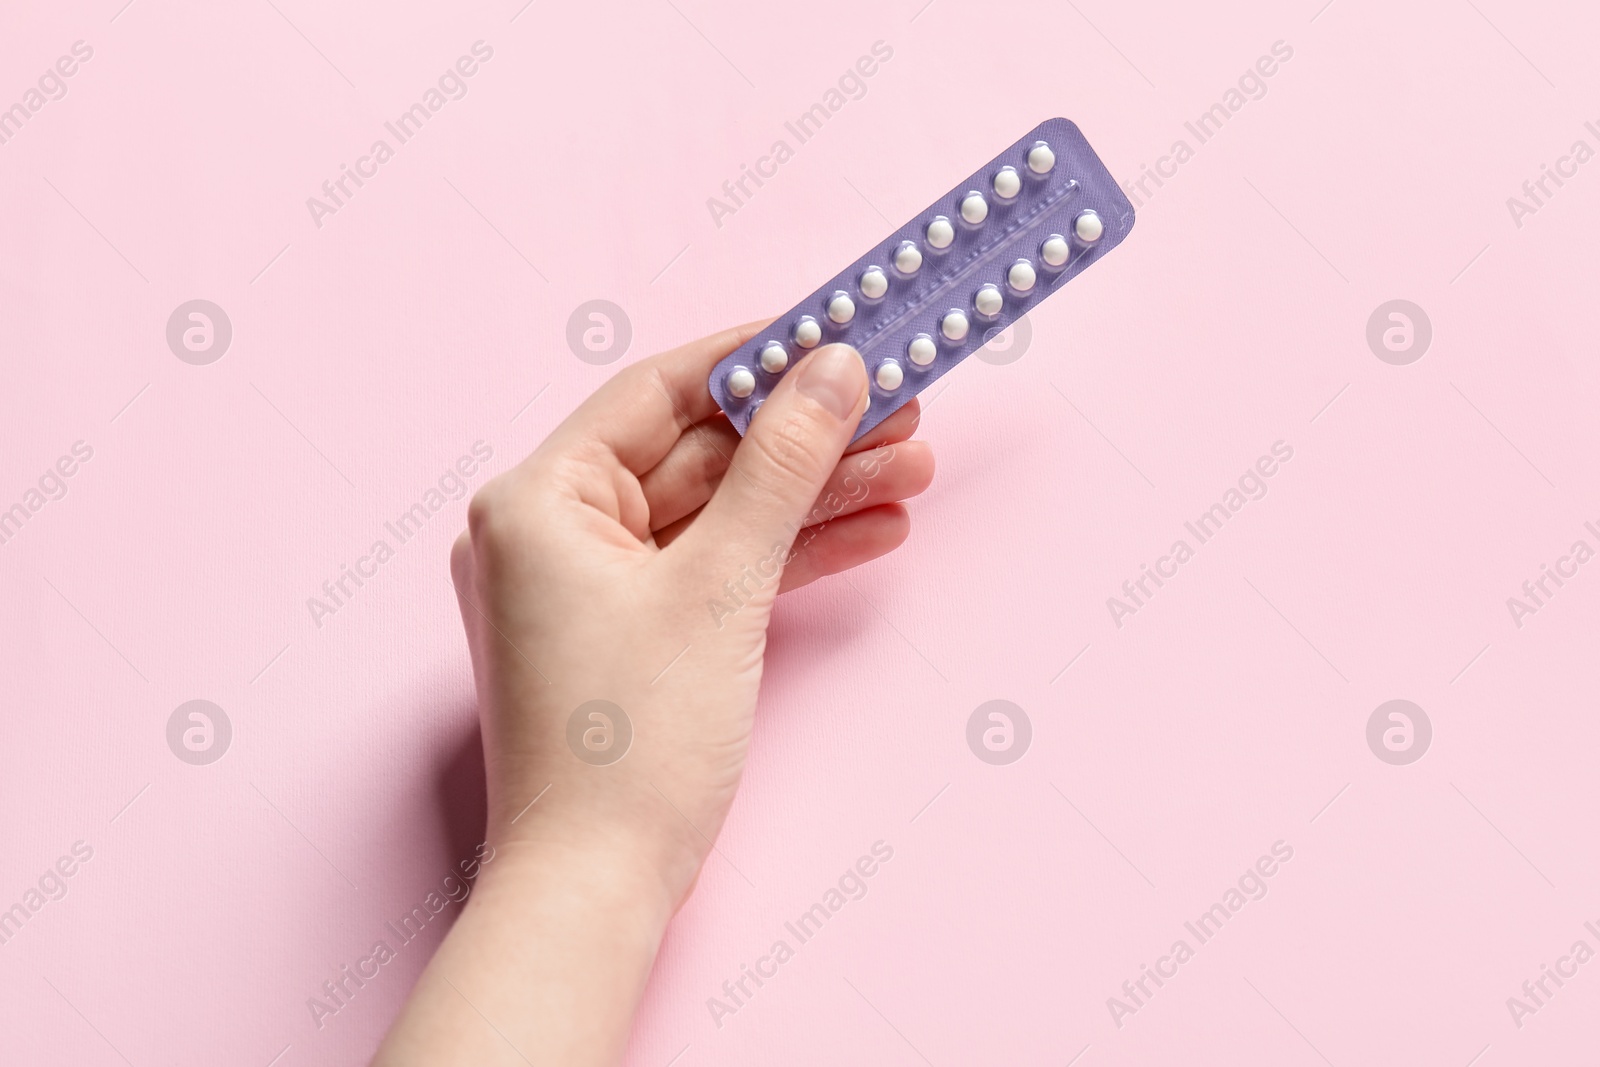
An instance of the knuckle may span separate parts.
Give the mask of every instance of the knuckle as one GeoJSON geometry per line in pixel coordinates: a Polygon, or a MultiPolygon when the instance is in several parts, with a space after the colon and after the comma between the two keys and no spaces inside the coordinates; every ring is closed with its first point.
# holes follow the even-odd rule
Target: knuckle
{"type": "Polygon", "coordinates": [[[472,545],[469,533],[464,531],[455,539],[451,549],[449,562],[452,579],[458,589],[469,589],[472,584],[472,545]]]}
{"type": "Polygon", "coordinates": [[[753,435],[748,441],[755,451],[756,473],[769,479],[778,487],[797,483],[812,484],[820,482],[825,475],[823,459],[817,455],[814,443],[816,437],[809,417],[796,412],[788,412],[782,419],[765,427],[765,432],[753,435]]]}
{"type": "Polygon", "coordinates": [[[480,544],[487,540],[490,526],[494,520],[497,509],[494,494],[494,481],[492,480],[473,494],[468,504],[467,515],[468,537],[475,544],[480,544]]]}
{"type": "Polygon", "coordinates": [[[468,534],[475,555],[495,554],[503,550],[519,538],[521,521],[504,481],[498,477],[488,482],[475,493],[469,502],[467,513],[468,534]]]}
{"type": "Polygon", "coordinates": [[[695,431],[703,435],[707,446],[699,451],[698,462],[694,475],[697,483],[709,491],[714,491],[726,473],[729,461],[728,455],[720,449],[714,437],[705,430],[695,431]]]}

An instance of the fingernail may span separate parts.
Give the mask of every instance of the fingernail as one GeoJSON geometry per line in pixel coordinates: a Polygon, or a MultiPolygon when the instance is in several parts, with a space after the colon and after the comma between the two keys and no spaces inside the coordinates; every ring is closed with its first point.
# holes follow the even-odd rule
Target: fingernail
{"type": "Polygon", "coordinates": [[[803,394],[813,399],[838,418],[845,419],[855,414],[863,393],[866,382],[864,364],[859,354],[848,345],[834,344],[821,349],[803,361],[796,387],[803,394]]]}

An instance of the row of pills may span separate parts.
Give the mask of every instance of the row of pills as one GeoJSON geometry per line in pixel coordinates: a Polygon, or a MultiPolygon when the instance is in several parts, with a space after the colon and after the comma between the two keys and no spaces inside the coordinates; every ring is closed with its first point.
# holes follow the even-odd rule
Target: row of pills
{"type": "MultiPolygon", "coordinates": [[[[1002,202],[1008,203],[1018,196],[1022,187],[1022,177],[1015,166],[1005,165],[995,172],[991,185],[994,196],[1002,202]]],[[[982,192],[973,189],[964,195],[958,205],[958,212],[964,221],[973,226],[981,225],[989,215],[989,203],[982,192]]],[[[1027,167],[1033,173],[1042,177],[1055,167],[1055,155],[1048,143],[1040,141],[1031,148],[1027,157],[1027,167]]],[[[926,234],[929,245],[936,249],[944,249],[954,241],[954,228],[947,216],[939,215],[930,222],[926,234]]]]}
{"type": "MultiPolygon", "coordinates": [[[[1065,267],[1071,255],[1071,244],[1063,234],[1050,234],[1040,245],[1039,258],[1048,269],[1057,270],[1065,267]]],[[[1001,310],[1005,299],[998,284],[985,283],[975,291],[972,303],[978,319],[993,320],[1001,310]]],[[[1038,274],[1033,262],[1021,257],[1006,270],[1006,285],[1017,295],[1026,295],[1036,286],[1038,274]]],[[[951,308],[940,319],[939,332],[951,344],[960,345],[970,333],[970,318],[962,308],[951,308]]],[[[1088,209],[1075,216],[1072,233],[1083,245],[1093,245],[1104,232],[1102,221],[1094,211],[1088,209]]],[[[759,352],[760,369],[776,376],[786,369],[790,360],[788,348],[778,341],[768,341],[759,352]]],[[[856,304],[849,294],[839,289],[829,297],[826,312],[828,319],[841,327],[854,320],[856,304]]],[[[919,334],[907,345],[907,359],[919,368],[931,365],[937,355],[937,344],[929,334],[919,334]]],[[[793,327],[792,336],[797,347],[808,350],[821,343],[822,326],[813,316],[802,316],[793,327]]],[[[752,370],[738,365],[730,370],[725,385],[733,398],[744,399],[753,394],[757,383],[752,370]]],[[[878,366],[873,377],[882,390],[893,392],[904,382],[904,373],[896,359],[884,359],[878,366]]],[[[863,296],[876,300],[888,290],[888,280],[881,267],[873,266],[864,271],[858,283],[863,296]]],[[[915,251],[915,246],[907,242],[900,248],[915,251]]]]}
{"type": "MultiPolygon", "coordinates": [[[[870,301],[882,298],[888,292],[889,280],[884,268],[874,265],[868,267],[857,280],[860,296],[870,301]]],[[[826,316],[834,324],[842,326],[852,322],[857,311],[856,300],[845,290],[837,290],[827,299],[826,316]]],[[[1062,234],[1051,234],[1040,247],[1040,258],[1049,268],[1060,269],[1067,264],[1072,249],[1068,240],[1062,234]]],[[[1074,221],[1074,234],[1083,245],[1093,245],[1103,233],[1103,222],[1093,210],[1085,210],[1074,221]]],[[[1019,292],[1030,291],[1037,278],[1032,263],[1024,258],[1016,262],[1008,273],[1008,283],[1019,292]]],[[[794,340],[801,348],[811,348],[821,341],[821,326],[811,316],[804,316],[796,323],[794,340]]],[[[916,273],[922,262],[921,253],[912,242],[904,242],[895,254],[896,269],[907,275],[916,273]]]]}
{"type": "Polygon", "coordinates": [[[816,288],[762,333],[723,357],[709,373],[708,387],[734,428],[743,435],[766,398],[809,352],[835,341],[853,346],[865,359],[871,398],[855,432],[860,437],[1043,301],[1125,239],[1133,223],[1133,206],[1076,125],[1061,117],[1043,121],[927,205],[908,225],[882,236],[863,257],[816,288]]]}

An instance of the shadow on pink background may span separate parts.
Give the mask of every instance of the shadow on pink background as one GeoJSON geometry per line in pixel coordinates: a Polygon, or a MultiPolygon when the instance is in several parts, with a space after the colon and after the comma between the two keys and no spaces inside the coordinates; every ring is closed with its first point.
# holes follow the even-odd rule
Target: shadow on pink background
{"type": "Polygon", "coordinates": [[[1167,6],[812,3],[791,9],[685,0],[615,4],[317,5],[298,0],[105,0],[0,14],[0,150],[1,509],[20,506],[0,547],[5,714],[1,907],[0,1062],[358,1064],[368,1057],[460,904],[447,902],[408,945],[390,930],[475,851],[483,816],[474,698],[444,559],[472,489],[518,459],[618,366],[683,340],[782,309],[1042,118],[1071,117],[1134,194],[1140,222],[1126,245],[1034,314],[1021,356],[969,361],[923,401],[941,472],[894,556],[786,598],[777,620],[751,767],[717,852],[666,942],[632,1042],[631,1064],[1549,1064],[1595,1054],[1600,965],[1573,948],[1600,951],[1597,625],[1600,531],[1594,412],[1600,112],[1592,11],[1494,1],[1167,6]],[[872,880],[729,1015],[710,1005],[877,841],[894,852],[872,880]],[[1024,757],[997,767],[968,749],[968,717],[996,698],[1016,703],[1033,727],[1024,757]],[[193,299],[222,308],[233,335],[220,359],[196,366],[168,347],[168,318],[193,299]],[[218,706],[232,728],[223,758],[199,766],[174,757],[168,718],[197,698],[218,706]],[[568,317],[597,298],[621,307],[632,341],[601,366],[568,349],[568,317]],[[1410,700],[1432,727],[1421,759],[1391,764],[1367,740],[1375,708],[1410,700]],[[1186,529],[1273,449],[1291,453],[1203,544],[1186,529]],[[307,1005],[383,939],[397,954],[330,1015],[307,1005]],[[1379,359],[1368,320],[1391,300],[1411,301],[1412,347],[1379,359]],[[721,189],[782,139],[794,155],[733,210],[721,189]],[[1125,591],[1182,539],[1193,555],[1133,601],[1125,591]],[[784,125],[837,90],[839,107],[803,145],[784,125]],[[306,605],[357,565],[369,576],[330,613],[306,605]],[[348,166],[368,173],[331,212],[307,208],[348,166]],[[386,128],[433,89],[439,106],[403,143],[386,128]],[[893,55],[859,83],[839,81],[878,42],[893,55]],[[403,543],[385,527],[421,501],[428,515],[403,543]],[[1188,928],[1219,902],[1227,918],[1203,940],[1188,928]],[[465,479],[447,477],[475,447],[492,456],[465,479]]]}

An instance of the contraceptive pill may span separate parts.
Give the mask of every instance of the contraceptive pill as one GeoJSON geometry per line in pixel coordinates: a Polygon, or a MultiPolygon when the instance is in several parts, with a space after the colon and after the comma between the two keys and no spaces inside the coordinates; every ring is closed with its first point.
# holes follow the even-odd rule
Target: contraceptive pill
{"type": "Polygon", "coordinates": [[[732,369],[726,379],[727,390],[730,395],[741,398],[748,398],[754,392],[756,383],[754,374],[747,367],[739,366],[732,369]]]}
{"type": "Polygon", "coordinates": [[[978,313],[987,318],[991,318],[999,313],[1003,305],[1003,297],[998,287],[992,283],[986,283],[978,289],[974,296],[974,306],[978,313]]]}
{"type": "Polygon", "coordinates": [[[1007,271],[1007,282],[1012,289],[1019,293],[1026,293],[1032,290],[1037,280],[1037,274],[1031,262],[1026,259],[1018,259],[1007,271]]]}
{"type": "Polygon", "coordinates": [[[820,341],[822,334],[821,326],[815,319],[809,316],[804,316],[797,321],[794,330],[794,337],[796,344],[803,348],[809,349],[815,347],[820,341]]]}
{"type": "MultiPolygon", "coordinates": [[[[860,437],[1109,252],[1128,236],[1136,219],[1131,203],[1073,122],[1058,118],[1046,120],[873,246],[778,320],[775,335],[754,338],[721,360],[710,376],[709,390],[738,433],[746,433],[753,413],[808,351],[824,343],[845,343],[860,352],[873,385],[854,437],[860,437]]],[[[1099,307],[1082,307],[1079,316],[1092,319],[1099,307]]]]}
{"type": "Polygon", "coordinates": [[[903,241],[895,251],[893,262],[896,270],[905,275],[916,274],[922,265],[923,259],[922,253],[913,241],[903,241]]]}
{"type": "Polygon", "coordinates": [[[875,381],[879,388],[891,392],[899,389],[904,380],[904,373],[898,362],[892,359],[887,359],[878,365],[874,375],[875,381]]]}
{"type": "Polygon", "coordinates": [[[995,175],[992,183],[992,187],[997,197],[1008,200],[1017,196],[1021,188],[1021,179],[1016,167],[1008,165],[1000,169],[995,175]]]}
{"type": "Polygon", "coordinates": [[[1074,222],[1074,232],[1078,239],[1087,244],[1091,244],[1099,240],[1104,230],[1102,220],[1093,210],[1086,210],[1078,215],[1074,222]]]}
{"type": "Polygon", "coordinates": [[[873,266],[861,275],[859,286],[862,295],[870,299],[879,299],[888,291],[888,278],[881,268],[873,266]]]}
{"type": "Polygon", "coordinates": [[[847,292],[841,291],[836,292],[830,297],[827,307],[828,318],[835,324],[843,325],[848,323],[855,317],[856,307],[854,302],[847,292]]]}
{"type": "Polygon", "coordinates": [[[1040,248],[1040,257],[1048,265],[1052,267],[1060,267],[1067,263],[1070,255],[1070,245],[1064,236],[1057,234],[1051,234],[1043,243],[1040,248]]]}
{"type": "Polygon", "coordinates": [[[769,342],[760,351],[759,361],[763,370],[771,374],[781,373],[788,365],[788,351],[784,345],[774,342],[769,342]]]}
{"type": "Polygon", "coordinates": [[[940,326],[941,332],[947,340],[954,342],[961,342],[967,337],[970,327],[969,319],[964,312],[959,309],[950,309],[942,319],[940,326]]]}

